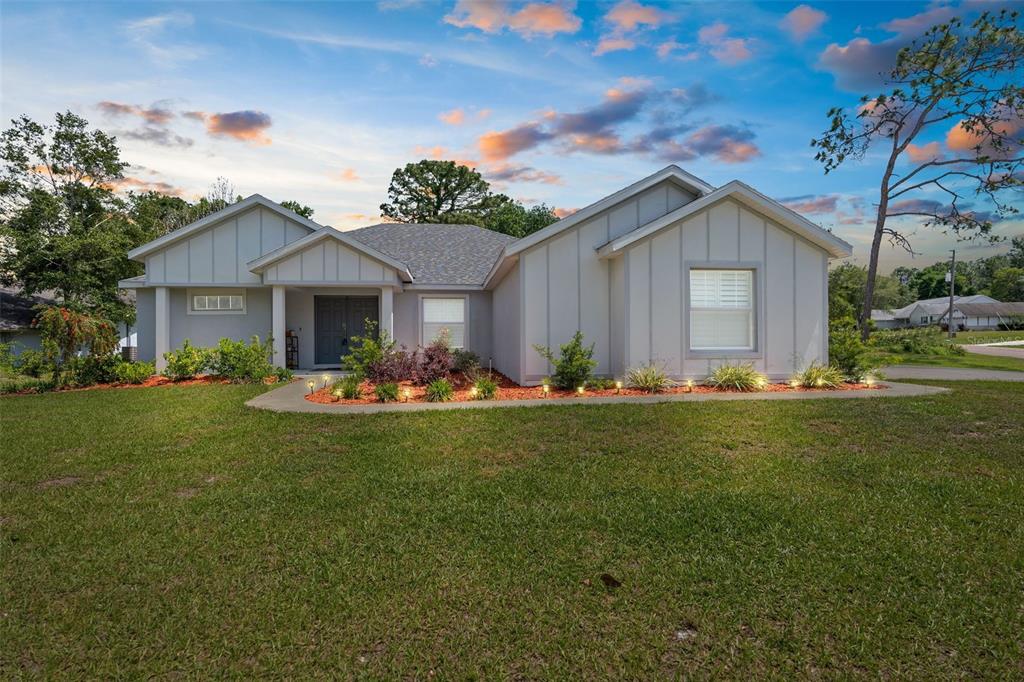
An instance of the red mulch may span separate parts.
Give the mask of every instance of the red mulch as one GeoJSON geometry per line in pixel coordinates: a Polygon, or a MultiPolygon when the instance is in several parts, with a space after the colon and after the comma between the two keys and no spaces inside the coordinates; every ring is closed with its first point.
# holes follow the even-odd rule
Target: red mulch
{"type": "MultiPolygon", "coordinates": [[[[305,399],[316,404],[359,405],[377,403],[372,384],[366,381],[362,382],[362,397],[354,400],[334,398],[330,384],[325,388],[319,380],[313,393],[306,393],[305,399]]],[[[492,376],[499,386],[495,400],[526,400],[545,398],[542,386],[522,387],[497,371],[492,376]]],[[[651,395],[644,391],[629,388],[615,389],[588,389],[581,395],[575,391],[568,391],[551,387],[547,399],[559,399],[579,397],[641,396],[651,395]]],[[[414,385],[411,381],[399,382],[399,402],[425,402],[426,387],[414,385]]],[[[455,389],[452,402],[475,400],[470,394],[471,382],[463,375],[453,375],[451,381],[455,389]]],[[[732,392],[696,384],[691,389],[684,385],[667,389],[661,394],[700,393],[727,393],[732,392]]],[[[798,387],[794,388],[785,383],[770,383],[760,392],[812,392],[826,389],[798,387]]],[[[873,385],[845,383],[831,390],[872,390],[885,388],[878,384],[873,385]]]]}
{"type": "MultiPolygon", "coordinates": [[[[226,379],[218,376],[208,375],[200,375],[191,379],[175,381],[161,375],[153,375],[140,384],[118,383],[103,383],[82,387],[67,386],[55,389],[55,392],[65,392],[88,391],[100,389],[124,389],[147,388],[165,386],[185,386],[223,384],[231,383],[226,379]]],[[[9,394],[10,395],[35,395],[35,391],[28,389],[27,390],[9,394]]],[[[264,384],[273,384],[277,382],[276,377],[268,377],[264,384]]]]}

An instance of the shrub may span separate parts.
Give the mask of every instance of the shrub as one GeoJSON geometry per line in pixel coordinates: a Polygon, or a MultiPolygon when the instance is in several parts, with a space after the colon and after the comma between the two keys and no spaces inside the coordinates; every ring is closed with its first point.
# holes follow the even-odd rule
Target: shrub
{"type": "Polygon", "coordinates": [[[397,384],[392,382],[375,385],[374,392],[377,400],[382,403],[393,402],[398,400],[399,388],[397,384]]]}
{"type": "Polygon", "coordinates": [[[717,367],[705,382],[709,385],[720,389],[742,391],[754,391],[762,389],[767,383],[767,377],[755,369],[752,364],[739,364],[733,365],[725,364],[717,367]]]}
{"type": "Polygon", "coordinates": [[[0,343],[0,373],[13,373],[15,366],[15,359],[13,351],[13,343],[0,343]]]}
{"type": "Polygon", "coordinates": [[[446,379],[451,373],[454,361],[452,352],[449,345],[449,339],[446,333],[442,333],[437,338],[421,351],[416,367],[415,382],[421,385],[428,385],[440,379],[446,379]]]}
{"type": "Polygon", "coordinates": [[[878,331],[871,335],[870,342],[875,348],[886,351],[901,353],[935,355],[961,355],[965,352],[960,346],[949,343],[947,337],[937,329],[929,327],[878,331]]]}
{"type": "Polygon", "coordinates": [[[877,363],[871,359],[870,350],[862,341],[855,322],[851,317],[833,321],[830,325],[829,348],[829,360],[836,367],[848,378],[854,381],[860,381],[871,372],[877,368],[877,363]]]}
{"type": "Polygon", "coordinates": [[[111,354],[102,356],[91,355],[85,356],[73,356],[66,361],[64,368],[64,382],[80,387],[90,386],[101,383],[112,383],[117,381],[116,369],[120,361],[117,356],[111,354]]]}
{"type": "Polygon", "coordinates": [[[453,349],[451,353],[452,355],[452,370],[470,376],[476,373],[480,368],[480,357],[475,353],[466,349],[453,349]]]}
{"type": "Polygon", "coordinates": [[[367,367],[365,378],[373,384],[398,382],[413,378],[415,371],[416,361],[414,355],[407,352],[404,348],[398,349],[391,347],[379,359],[373,362],[367,367]]]}
{"type": "Polygon", "coordinates": [[[49,363],[45,353],[42,351],[34,349],[26,349],[21,352],[17,358],[15,367],[19,373],[29,377],[38,378],[49,367],[49,363]]]}
{"type": "Polygon", "coordinates": [[[647,365],[633,368],[628,370],[626,377],[626,384],[630,387],[638,389],[648,393],[658,393],[665,390],[673,384],[666,375],[663,369],[652,364],[647,365]]]}
{"type": "Polygon", "coordinates": [[[226,338],[221,339],[216,347],[210,351],[209,369],[215,374],[225,378],[234,383],[262,383],[265,379],[274,375],[275,371],[270,359],[272,355],[272,340],[268,338],[265,342],[261,343],[258,336],[254,335],[249,343],[226,338]]]}
{"type": "Polygon", "coordinates": [[[441,378],[428,383],[426,391],[426,400],[429,402],[446,402],[451,400],[454,394],[454,390],[450,382],[446,378],[441,378]]]}
{"type": "Polygon", "coordinates": [[[474,384],[477,391],[476,399],[481,400],[491,400],[496,397],[498,389],[498,384],[491,378],[487,376],[482,376],[477,378],[474,384]]]}
{"type": "Polygon", "coordinates": [[[72,360],[83,346],[88,345],[90,356],[103,357],[111,355],[117,346],[118,335],[114,324],[108,320],[78,312],[65,307],[51,306],[42,309],[33,324],[39,328],[45,349],[53,365],[55,382],[60,384],[64,366],[72,360]]]}
{"type": "Polygon", "coordinates": [[[547,360],[555,369],[552,378],[554,385],[565,390],[573,390],[582,385],[586,384],[597,364],[592,358],[594,345],[583,347],[583,332],[577,331],[569,343],[560,346],[561,357],[556,358],[549,348],[534,344],[534,349],[547,360]]]}
{"type": "Polygon", "coordinates": [[[293,378],[294,374],[292,371],[284,367],[274,367],[274,374],[276,381],[281,383],[290,381],[293,378]]]}
{"type": "Polygon", "coordinates": [[[210,350],[197,347],[192,345],[189,339],[185,339],[182,346],[179,350],[165,353],[163,358],[168,362],[163,374],[174,381],[184,380],[193,378],[201,373],[209,367],[211,358],[210,350]]]}
{"type": "Polygon", "coordinates": [[[52,380],[45,380],[33,377],[24,376],[20,376],[0,381],[0,394],[20,393],[24,392],[41,393],[53,390],[54,386],[52,380]]]}
{"type": "Polygon", "coordinates": [[[370,320],[366,320],[366,336],[354,337],[350,353],[342,359],[343,367],[358,377],[366,379],[375,384],[392,383],[413,378],[415,366],[415,358],[403,348],[399,349],[386,330],[382,330],[377,334],[377,324],[370,320]]]}
{"type": "Polygon", "coordinates": [[[155,363],[139,361],[137,362],[121,361],[115,368],[115,377],[117,382],[132,384],[140,384],[144,382],[155,373],[155,363]]]}
{"type": "Polygon", "coordinates": [[[808,388],[834,388],[840,385],[844,382],[844,374],[839,368],[832,366],[824,365],[817,363],[813,363],[804,370],[797,377],[801,385],[808,388]]]}
{"type": "Polygon", "coordinates": [[[353,374],[344,377],[335,383],[333,387],[335,392],[345,399],[350,400],[355,400],[362,397],[361,380],[358,376],[353,374]]]}

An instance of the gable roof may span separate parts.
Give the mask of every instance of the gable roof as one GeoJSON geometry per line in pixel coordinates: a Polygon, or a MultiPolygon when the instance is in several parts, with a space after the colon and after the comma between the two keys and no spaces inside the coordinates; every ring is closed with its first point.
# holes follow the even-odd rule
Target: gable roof
{"type": "Polygon", "coordinates": [[[670,165],[651,175],[595,202],[544,228],[515,242],[505,250],[505,256],[512,256],[563,231],[587,220],[601,212],[646,190],[667,179],[672,179],[700,197],[713,192],[716,188],[675,165],[670,165]]]}
{"type": "Polygon", "coordinates": [[[36,316],[36,306],[56,303],[56,293],[48,291],[32,296],[25,295],[19,289],[4,287],[0,287],[0,331],[14,331],[31,328],[32,323],[36,316]]]}
{"type": "Polygon", "coordinates": [[[362,242],[342,232],[331,227],[323,227],[318,230],[290,243],[284,245],[258,258],[248,262],[247,265],[252,272],[260,272],[270,266],[323,240],[332,239],[381,262],[397,270],[403,281],[410,282],[414,281],[408,267],[405,263],[362,242]]]}
{"type": "Polygon", "coordinates": [[[347,236],[407,264],[418,285],[434,284],[447,285],[482,286],[492,266],[507,246],[515,241],[513,237],[473,225],[461,224],[430,224],[384,223],[345,232],[347,236]]]}
{"type": "MultiPolygon", "coordinates": [[[[920,312],[932,315],[940,314],[948,312],[949,302],[949,296],[926,299],[922,299],[911,303],[901,308],[890,311],[895,319],[909,319],[916,310],[920,307],[920,312]]],[[[970,295],[968,296],[954,296],[954,306],[956,307],[962,304],[983,303],[999,303],[994,299],[985,295],[970,295]]]]}
{"type": "Polygon", "coordinates": [[[725,185],[635,229],[610,241],[597,249],[601,257],[609,257],[633,243],[701,211],[726,198],[731,198],[763,214],[821,248],[836,258],[849,257],[852,252],[852,246],[843,240],[813,223],[794,211],[737,180],[733,180],[725,185]]]}
{"type": "Polygon", "coordinates": [[[277,213],[311,231],[320,230],[323,226],[292,211],[258,194],[254,194],[246,198],[208,215],[198,220],[129,251],[128,258],[141,262],[146,255],[166,247],[202,230],[207,227],[220,221],[239,214],[256,206],[261,206],[277,213]]]}

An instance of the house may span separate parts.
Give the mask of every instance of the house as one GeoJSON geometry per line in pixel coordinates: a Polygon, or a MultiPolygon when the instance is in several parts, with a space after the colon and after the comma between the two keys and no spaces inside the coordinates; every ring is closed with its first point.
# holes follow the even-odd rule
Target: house
{"type": "MultiPolygon", "coordinates": [[[[998,329],[1012,323],[1015,318],[1024,317],[1024,303],[1004,303],[985,295],[972,295],[968,296],[954,296],[953,307],[954,328],[970,330],[998,329]]],[[[949,296],[920,300],[896,310],[872,310],[871,318],[878,329],[888,329],[929,326],[934,325],[946,326],[949,312],[950,301],[949,296]]]]}
{"type": "Polygon", "coordinates": [[[45,295],[25,296],[19,289],[4,287],[0,287],[0,343],[10,344],[12,352],[15,356],[24,350],[32,349],[36,350],[41,349],[41,339],[39,331],[32,326],[36,313],[36,306],[53,303],[53,297],[45,295]]]}
{"type": "Polygon", "coordinates": [[[475,351],[484,362],[522,384],[537,384],[551,369],[534,348],[535,344],[556,348],[580,329],[593,346],[598,375],[621,376],[627,368],[656,362],[675,378],[702,378],[721,362],[749,362],[773,378],[784,378],[813,361],[827,361],[827,261],[851,255],[849,244],[737,180],[717,188],[671,165],[535,233],[518,240],[470,225],[381,224],[345,232],[307,220],[257,194],[131,251],[129,257],[145,265],[145,275],[120,283],[137,290],[139,357],[157,360],[188,338],[195,344],[212,345],[222,337],[273,336],[274,364],[284,365],[292,347],[296,349],[298,369],[335,368],[369,318],[409,348],[429,343],[442,329],[448,329],[453,345],[475,351]]]}

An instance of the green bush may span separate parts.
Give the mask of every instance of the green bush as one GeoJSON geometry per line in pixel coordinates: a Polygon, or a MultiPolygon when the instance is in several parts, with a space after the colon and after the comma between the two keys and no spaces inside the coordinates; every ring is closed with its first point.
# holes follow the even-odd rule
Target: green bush
{"type": "Polygon", "coordinates": [[[652,364],[633,368],[628,370],[626,377],[626,382],[627,386],[650,393],[659,393],[669,388],[672,384],[662,369],[652,364]]]}
{"type": "Polygon", "coordinates": [[[43,372],[50,369],[51,365],[46,355],[43,351],[35,349],[24,349],[17,357],[15,365],[17,372],[26,376],[36,378],[40,377],[43,372]]]}
{"type": "Polygon", "coordinates": [[[946,335],[933,327],[891,330],[883,330],[873,333],[869,340],[872,346],[880,350],[898,353],[933,355],[962,355],[966,352],[958,345],[950,344],[946,335]]]}
{"type": "Polygon", "coordinates": [[[398,384],[394,383],[383,383],[375,386],[374,391],[376,397],[378,401],[384,403],[398,401],[399,389],[398,384]]]}
{"type": "Polygon", "coordinates": [[[84,387],[100,384],[112,383],[117,381],[116,369],[120,361],[117,356],[111,354],[100,356],[93,355],[83,356],[72,356],[65,361],[62,381],[73,386],[84,387]]]}
{"type": "Polygon", "coordinates": [[[272,342],[269,338],[261,344],[258,336],[253,335],[249,344],[224,337],[210,353],[209,369],[215,374],[225,378],[234,383],[261,383],[266,379],[275,375],[275,370],[270,360],[272,356],[272,342]]]}
{"type": "Polygon", "coordinates": [[[534,349],[547,360],[555,369],[552,378],[554,385],[565,390],[574,390],[580,386],[585,386],[597,364],[592,358],[594,345],[583,347],[583,332],[577,331],[569,343],[560,346],[561,357],[555,357],[549,348],[534,344],[534,349]]]}
{"type": "Polygon", "coordinates": [[[468,376],[474,375],[480,368],[480,357],[475,353],[465,349],[454,349],[451,351],[452,359],[452,370],[468,376]]]}
{"type": "Polygon", "coordinates": [[[752,364],[725,364],[717,367],[705,382],[711,386],[722,389],[749,392],[763,389],[767,384],[767,377],[755,369],[752,364]]]}
{"type": "Polygon", "coordinates": [[[155,374],[155,363],[151,362],[137,361],[138,362],[122,361],[115,366],[115,377],[117,382],[131,384],[140,384],[146,381],[150,377],[155,374]]]}
{"type": "Polygon", "coordinates": [[[616,382],[614,379],[605,377],[596,377],[588,380],[585,385],[585,388],[589,390],[607,390],[615,388],[616,382]]]}
{"type": "Polygon", "coordinates": [[[15,366],[15,359],[13,351],[13,343],[0,343],[0,373],[13,373],[15,366]]]}
{"type": "Polygon", "coordinates": [[[163,358],[168,362],[163,374],[174,381],[190,379],[195,377],[209,368],[211,357],[210,350],[197,347],[192,345],[189,339],[185,339],[182,346],[179,350],[165,353],[163,358]]]}
{"type": "Polygon", "coordinates": [[[282,383],[290,381],[293,378],[294,374],[292,371],[284,367],[275,367],[273,373],[277,381],[278,382],[282,383]]]}
{"type": "Polygon", "coordinates": [[[829,348],[829,358],[832,365],[836,367],[849,379],[855,381],[860,381],[877,368],[877,359],[873,359],[869,347],[862,342],[855,322],[851,317],[833,321],[830,325],[829,348]]]}
{"type": "Polygon", "coordinates": [[[445,378],[433,380],[427,385],[425,397],[428,402],[446,402],[451,400],[454,395],[454,390],[452,384],[445,378]]]}
{"type": "Polygon", "coordinates": [[[54,386],[52,380],[46,380],[38,378],[26,376],[20,376],[0,381],[0,394],[20,393],[24,392],[41,393],[53,390],[54,386]]]}
{"type": "Polygon", "coordinates": [[[481,400],[491,400],[496,397],[498,389],[498,384],[494,380],[487,376],[482,376],[477,378],[474,385],[477,391],[476,399],[481,400]]]}
{"type": "Polygon", "coordinates": [[[811,363],[806,369],[799,373],[797,378],[803,387],[812,388],[833,388],[837,387],[843,383],[845,379],[844,374],[839,368],[832,366],[824,365],[817,363],[811,363]]]}
{"type": "Polygon", "coordinates": [[[333,387],[335,393],[341,397],[348,400],[355,400],[362,397],[361,379],[358,376],[351,374],[336,381],[333,387]]]}

